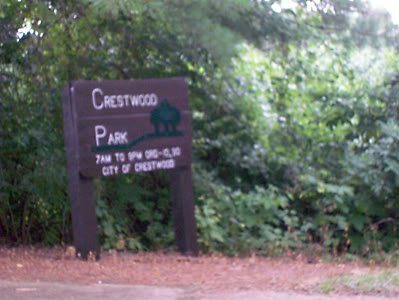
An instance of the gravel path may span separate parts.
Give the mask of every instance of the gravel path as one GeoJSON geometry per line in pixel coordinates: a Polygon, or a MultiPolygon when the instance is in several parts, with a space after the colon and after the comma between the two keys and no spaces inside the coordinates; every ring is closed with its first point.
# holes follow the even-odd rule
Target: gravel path
{"type": "Polygon", "coordinates": [[[264,291],[228,292],[204,293],[200,294],[189,289],[146,286],[116,285],[101,284],[89,285],[66,284],[38,282],[34,283],[30,282],[20,282],[0,281],[0,291],[1,299],[6,300],[93,300],[117,299],[121,300],[125,299],[136,300],[222,300],[273,300],[277,299],[282,300],[331,300],[335,299],[346,300],[369,300],[380,299],[393,300],[398,298],[388,298],[377,296],[368,296],[360,295],[356,296],[328,295],[307,295],[291,292],[268,292],[264,291]]]}
{"type": "MultiPolygon", "coordinates": [[[[301,299],[306,300],[323,299],[382,299],[382,295],[354,295],[349,291],[339,290],[337,295],[329,295],[321,294],[321,283],[331,278],[347,275],[361,275],[380,271],[384,268],[377,266],[372,267],[357,263],[327,263],[314,260],[310,263],[303,257],[291,257],[273,258],[255,257],[237,258],[221,256],[202,256],[195,258],[184,257],[176,253],[103,253],[100,262],[84,261],[71,257],[61,248],[44,249],[30,248],[10,248],[0,247],[0,279],[1,283],[0,299],[5,299],[2,295],[8,295],[12,299],[55,299],[50,293],[61,291],[62,299],[91,299],[86,295],[93,295],[92,299],[234,299],[301,299]],[[110,293],[119,293],[116,298],[107,298],[110,293]],[[139,294],[142,298],[133,298],[139,294]],[[38,294],[40,298],[33,298],[38,294]]],[[[385,299],[399,299],[396,293],[397,297],[385,299]]]]}

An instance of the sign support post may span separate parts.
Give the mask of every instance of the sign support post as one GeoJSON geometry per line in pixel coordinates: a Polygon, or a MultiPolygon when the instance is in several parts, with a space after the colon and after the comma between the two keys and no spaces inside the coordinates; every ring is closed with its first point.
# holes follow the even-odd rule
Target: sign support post
{"type": "Polygon", "coordinates": [[[173,201],[173,214],[176,243],[179,251],[185,255],[192,256],[198,255],[198,247],[196,237],[195,209],[192,182],[192,173],[191,166],[182,169],[174,171],[172,175],[171,186],[173,201]]]}
{"type": "Polygon", "coordinates": [[[95,198],[94,187],[92,178],[85,178],[80,175],[78,171],[78,149],[77,138],[75,132],[76,127],[74,113],[70,95],[69,87],[64,89],[62,93],[64,118],[64,138],[66,147],[67,161],[68,189],[71,205],[72,222],[73,236],[76,249],[76,254],[82,258],[87,259],[93,256],[98,260],[100,257],[100,246],[97,234],[97,221],[95,211],[95,198]]]}

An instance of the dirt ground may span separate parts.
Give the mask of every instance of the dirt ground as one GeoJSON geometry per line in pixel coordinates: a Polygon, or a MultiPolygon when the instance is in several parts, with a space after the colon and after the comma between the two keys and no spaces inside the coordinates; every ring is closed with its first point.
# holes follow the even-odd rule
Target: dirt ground
{"type": "MultiPolygon", "coordinates": [[[[304,294],[320,294],[320,285],[323,281],[333,277],[354,274],[367,274],[380,271],[383,267],[377,266],[369,266],[359,263],[327,263],[317,259],[309,263],[307,259],[301,255],[289,257],[271,258],[254,256],[242,258],[232,257],[203,255],[195,258],[181,256],[177,253],[149,253],[103,252],[101,261],[82,261],[72,257],[62,248],[45,249],[41,248],[12,248],[0,247],[0,280],[32,282],[53,282],[83,284],[121,284],[189,288],[198,293],[256,291],[296,292],[304,294]]],[[[339,291],[338,293],[347,294],[349,291],[339,291]]]]}

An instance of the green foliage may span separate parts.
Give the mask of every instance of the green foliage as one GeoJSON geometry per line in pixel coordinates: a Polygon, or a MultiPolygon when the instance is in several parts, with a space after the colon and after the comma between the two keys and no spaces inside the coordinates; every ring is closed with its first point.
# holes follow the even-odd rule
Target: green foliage
{"type": "Polygon", "coordinates": [[[173,244],[174,240],[173,232],[171,224],[171,203],[168,187],[168,180],[163,176],[150,175],[146,176],[123,177],[105,181],[97,181],[99,193],[96,210],[101,230],[102,244],[105,249],[115,248],[119,250],[129,249],[130,250],[157,249],[169,247],[173,244]]]}
{"type": "Polygon", "coordinates": [[[197,168],[195,181],[198,197],[196,214],[199,232],[199,241],[203,249],[209,251],[223,251],[230,254],[252,252],[271,254],[290,249],[301,249],[304,238],[301,230],[299,219],[295,211],[289,209],[289,199],[279,193],[277,188],[270,186],[266,189],[257,186],[253,191],[246,193],[232,189],[215,180],[214,176],[197,168]]]}
{"type": "MultiPolygon", "coordinates": [[[[201,247],[206,251],[274,253],[283,250],[305,248],[307,243],[318,243],[333,253],[348,251],[362,254],[393,249],[398,242],[399,132],[398,121],[399,63],[397,51],[398,29],[384,14],[372,12],[363,1],[296,1],[292,8],[278,8],[279,1],[228,0],[224,1],[163,1],[129,0],[19,1],[0,1],[0,237],[3,242],[56,244],[71,241],[68,197],[66,193],[65,156],[63,146],[60,90],[72,79],[134,79],[154,77],[184,76],[189,84],[194,131],[193,150],[197,222],[201,247]]],[[[97,213],[103,247],[134,250],[163,248],[173,246],[168,180],[164,174],[132,176],[97,181],[97,213]]]]}
{"type": "Polygon", "coordinates": [[[348,289],[356,293],[375,293],[384,294],[388,295],[395,292],[399,289],[399,273],[392,271],[385,271],[381,272],[368,274],[361,274],[342,276],[331,278],[325,281],[321,284],[320,288],[322,292],[327,293],[338,290],[342,290],[343,288],[348,289]]]}

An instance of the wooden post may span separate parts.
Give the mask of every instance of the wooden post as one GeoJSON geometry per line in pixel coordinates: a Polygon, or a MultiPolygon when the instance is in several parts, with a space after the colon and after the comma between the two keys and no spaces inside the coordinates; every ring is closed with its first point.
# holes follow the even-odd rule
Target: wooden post
{"type": "Polygon", "coordinates": [[[192,182],[192,175],[191,166],[172,171],[171,185],[171,189],[173,200],[173,213],[175,236],[178,249],[183,255],[192,256],[198,256],[198,249],[196,233],[195,209],[192,182]]]}
{"type": "Polygon", "coordinates": [[[69,86],[62,91],[64,120],[64,135],[67,157],[68,191],[71,203],[72,222],[74,242],[77,255],[84,259],[88,259],[90,257],[94,257],[98,260],[100,257],[100,246],[97,235],[97,222],[95,210],[95,196],[93,182],[93,178],[84,178],[79,173],[79,160],[78,145],[76,131],[76,114],[71,99],[69,86]]]}

